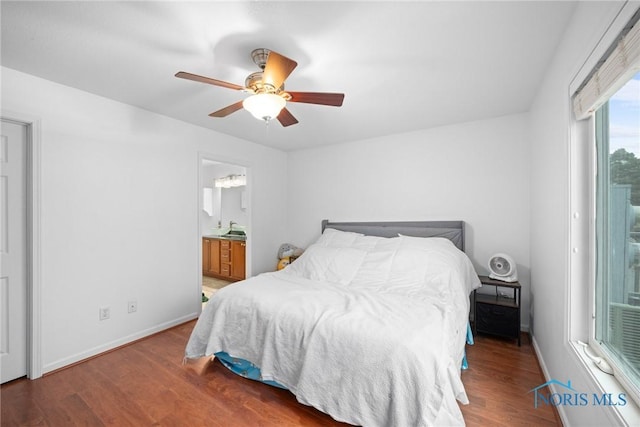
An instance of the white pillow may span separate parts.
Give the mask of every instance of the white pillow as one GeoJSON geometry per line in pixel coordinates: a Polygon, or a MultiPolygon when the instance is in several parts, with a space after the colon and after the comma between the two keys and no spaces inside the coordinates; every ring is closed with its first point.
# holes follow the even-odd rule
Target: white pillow
{"type": "Polygon", "coordinates": [[[414,237],[399,235],[399,237],[380,240],[373,248],[369,249],[350,286],[369,289],[381,292],[401,293],[408,296],[429,295],[435,295],[445,298],[452,292],[451,286],[460,287],[458,277],[464,274],[469,265],[465,265],[464,260],[468,260],[465,254],[458,250],[448,239],[436,237],[431,238],[414,237]],[[455,269],[463,267],[461,272],[455,269]]]}
{"type": "Polygon", "coordinates": [[[346,232],[330,228],[326,228],[323,233],[316,242],[317,245],[328,247],[336,247],[338,248],[351,247],[354,243],[358,237],[365,236],[360,233],[350,232],[346,232]]]}
{"type": "MultiPolygon", "coordinates": [[[[384,287],[388,282],[393,262],[400,243],[400,238],[389,238],[375,237],[374,244],[370,247],[366,249],[366,254],[352,282],[355,285],[364,287],[377,288],[384,287]]],[[[363,236],[367,238],[372,236],[363,236]]]]}
{"type": "Polygon", "coordinates": [[[351,282],[363,261],[366,252],[358,249],[344,247],[340,248],[323,246],[318,244],[313,244],[297,259],[283,270],[290,274],[316,281],[336,283],[346,285],[351,282]]]}
{"type": "Polygon", "coordinates": [[[368,251],[374,250],[376,248],[386,244],[390,240],[389,238],[374,236],[365,235],[361,235],[356,237],[351,246],[351,247],[368,251]]]}
{"type": "Polygon", "coordinates": [[[423,253],[427,256],[428,262],[424,271],[427,277],[433,277],[437,275],[444,275],[455,276],[455,280],[451,279],[458,284],[467,295],[480,286],[480,282],[471,261],[466,254],[453,244],[449,239],[441,237],[416,237],[400,235],[401,243],[401,248],[410,251],[419,251],[423,253]]]}
{"type": "Polygon", "coordinates": [[[451,240],[443,237],[423,237],[409,236],[401,234],[398,234],[402,242],[404,247],[408,247],[420,249],[442,249],[446,250],[457,249],[451,240]]]}

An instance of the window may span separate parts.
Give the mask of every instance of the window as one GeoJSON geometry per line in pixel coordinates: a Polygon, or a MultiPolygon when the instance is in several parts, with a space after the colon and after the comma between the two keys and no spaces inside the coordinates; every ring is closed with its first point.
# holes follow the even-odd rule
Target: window
{"type": "MultiPolygon", "coordinates": [[[[610,46],[598,45],[599,58],[588,58],[592,70],[584,69],[579,72],[581,81],[572,82],[573,110],[577,121],[591,119],[575,127],[576,133],[585,138],[586,123],[595,124],[595,151],[593,144],[576,145],[572,155],[575,160],[589,161],[587,152],[594,153],[596,165],[588,166],[572,162],[572,204],[589,212],[588,222],[573,222],[575,242],[584,241],[584,233],[588,233],[589,253],[585,258],[572,257],[572,269],[583,263],[588,264],[588,273],[572,271],[573,276],[588,279],[590,292],[589,314],[592,318],[588,333],[590,346],[612,366],[617,384],[608,383],[607,388],[625,387],[628,396],[640,406],[640,8],[634,5],[625,4],[620,11],[628,18],[627,24],[615,23],[619,35],[605,34],[610,46]],[[584,197],[577,197],[576,189],[587,190],[584,197]]],[[[575,220],[580,216],[577,209],[572,216],[575,220]]],[[[598,380],[602,388],[608,380],[598,380]]],[[[578,246],[574,246],[573,253],[578,254],[578,246]]],[[[575,314],[588,314],[578,309],[575,314]]],[[[585,336],[588,331],[581,331],[579,336],[585,336]]]]}
{"type": "Polygon", "coordinates": [[[614,366],[616,377],[636,396],[640,395],[640,71],[596,110],[595,123],[597,169],[595,188],[596,196],[596,243],[596,261],[595,312],[593,342],[614,366]]]}

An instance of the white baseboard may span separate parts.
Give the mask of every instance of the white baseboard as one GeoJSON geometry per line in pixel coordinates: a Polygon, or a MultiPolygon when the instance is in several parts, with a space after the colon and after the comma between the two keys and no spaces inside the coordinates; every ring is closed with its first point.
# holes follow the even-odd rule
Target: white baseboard
{"type": "MultiPolygon", "coordinates": [[[[533,348],[544,375],[545,382],[551,381],[551,378],[543,357],[537,344],[537,342],[534,336],[530,336],[533,348]]],[[[566,414],[562,405],[558,405],[556,408],[560,417],[561,421],[563,425],[567,426],[569,425],[566,414]]],[[[549,387],[554,393],[558,392],[555,384],[550,384],[549,387]]]]}
{"type": "Polygon", "coordinates": [[[160,324],[124,337],[87,350],[45,365],[43,368],[43,373],[51,372],[95,356],[113,349],[130,343],[181,324],[197,318],[200,313],[191,313],[191,314],[160,324]]]}

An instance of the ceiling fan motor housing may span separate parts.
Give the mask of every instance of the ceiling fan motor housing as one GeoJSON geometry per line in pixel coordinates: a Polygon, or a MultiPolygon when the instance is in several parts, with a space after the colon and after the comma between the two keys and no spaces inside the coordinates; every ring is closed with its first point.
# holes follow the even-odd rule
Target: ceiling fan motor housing
{"type": "Polygon", "coordinates": [[[269,49],[263,48],[257,48],[257,49],[252,50],[251,55],[253,62],[257,65],[263,70],[265,69],[266,64],[270,51],[269,49]]]}
{"type": "Polygon", "coordinates": [[[508,282],[515,282],[518,280],[515,260],[507,254],[501,253],[497,253],[489,258],[488,265],[490,273],[489,277],[492,279],[508,282]]]}
{"type": "Polygon", "coordinates": [[[245,80],[245,87],[252,89],[254,93],[273,93],[280,94],[284,89],[284,83],[278,88],[274,88],[269,85],[265,85],[263,82],[263,71],[259,71],[250,74],[245,80]]]}

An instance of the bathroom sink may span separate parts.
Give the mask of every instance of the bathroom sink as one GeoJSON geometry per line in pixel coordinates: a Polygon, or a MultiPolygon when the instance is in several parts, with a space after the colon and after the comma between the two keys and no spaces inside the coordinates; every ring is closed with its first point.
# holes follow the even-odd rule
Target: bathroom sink
{"type": "Polygon", "coordinates": [[[210,232],[206,237],[234,240],[246,240],[246,234],[243,229],[231,228],[225,228],[222,227],[218,228],[213,228],[210,232]]]}
{"type": "Polygon", "coordinates": [[[239,235],[227,234],[222,236],[221,236],[218,238],[225,240],[245,241],[246,241],[246,236],[242,235],[239,235]]]}
{"type": "Polygon", "coordinates": [[[212,236],[223,236],[230,232],[231,230],[228,228],[214,228],[216,229],[212,229],[209,235],[212,236]]]}
{"type": "Polygon", "coordinates": [[[228,232],[220,237],[225,239],[236,240],[246,240],[246,233],[242,230],[233,230],[233,229],[228,232]]]}

